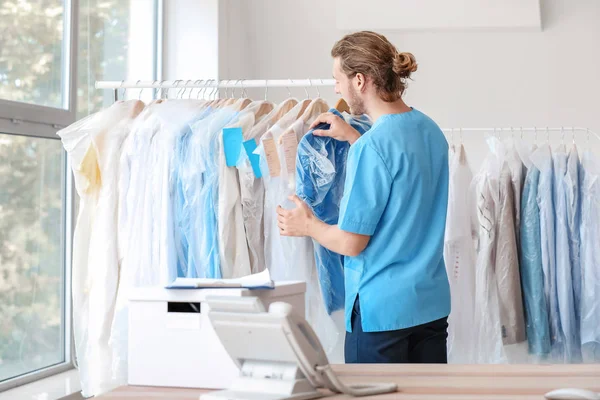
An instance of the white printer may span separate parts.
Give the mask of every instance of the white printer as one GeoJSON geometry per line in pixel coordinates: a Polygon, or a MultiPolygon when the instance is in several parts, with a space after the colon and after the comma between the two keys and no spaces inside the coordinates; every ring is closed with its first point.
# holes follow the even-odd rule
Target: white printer
{"type": "Polygon", "coordinates": [[[280,282],[275,284],[274,289],[254,290],[239,288],[193,289],[138,288],[131,291],[129,308],[128,383],[132,385],[221,389],[229,387],[239,375],[239,369],[221,343],[208,318],[209,307],[206,302],[207,296],[238,298],[257,297],[266,307],[275,302],[284,302],[292,305],[296,311],[304,315],[306,283],[300,282],[280,282]]]}

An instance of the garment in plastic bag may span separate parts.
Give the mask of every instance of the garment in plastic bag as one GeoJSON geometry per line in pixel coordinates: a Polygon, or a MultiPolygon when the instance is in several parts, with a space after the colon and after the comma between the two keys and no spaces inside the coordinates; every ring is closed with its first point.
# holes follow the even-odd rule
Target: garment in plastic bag
{"type": "MultiPolygon", "coordinates": [[[[235,278],[248,275],[253,273],[250,258],[250,253],[248,243],[257,243],[256,235],[262,235],[263,231],[257,224],[255,231],[246,231],[244,223],[245,219],[242,204],[240,181],[237,167],[227,167],[223,146],[223,137],[219,134],[219,166],[220,170],[219,179],[219,198],[218,217],[220,258],[222,269],[232,271],[232,275],[224,278],[235,278]]],[[[249,132],[256,122],[255,113],[260,109],[264,102],[253,102],[244,109],[227,127],[238,127],[242,129],[242,137],[249,132]]],[[[255,266],[260,260],[255,252],[255,266]]],[[[262,211],[257,218],[262,219],[262,211]]]]}
{"type": "Polygon", "coordinates": [[[172,157],[175,149],[175,138],[179,132],[183,123],[195,113],[191,103],[183,104],[167,103],[163,104],[153,103],[137,118],[124,146],[120,159],[120,224],[119,232],[130,247],[125,248],[126,257],[122,260],[119,277],[119,287],[109,343],[113,353],[113,365],[125,374],[127,370],[128,332],[128,305],[132,287],[164,285],[170,282],[169,273],[176,269],[176,257],[174,239],[172,187],[170,183],[172,157]],[[147,208],[141,207],[142,213],[128,209],[127,196],[139,187],[137,181],[124,182],[127,177],[131,178],[131,159],[142,155],[151,160],[145,168],[137,163],[136,178],[143,181],[143,203],[147,208]],[[145,131],[153,132],[151,141],[146,149],[133,149],[133,145],[145,131]],[[150,218],[151,223],[144,226],[151,231],[135,231],[139,218],[150,218]],[[135,255],[142,253],[146,255],[150,254],[150,259],[143,260],[135,255]],[[151,239],[148,243],[141,241],[140,234],[151,239]],[[127,218],[133,214],[134,218],[127,218]]]}
{"type": "Polygon", "coordinates": [[[544,275],[542,263],[541,235],[540,230],[540,215],[538,203],[538,187],[540,172],[531,162],[528,154],[522,157],[527,167],[527,171],[523,191],[521,206],[521,218],[520,235],[521,241],[520,268],[525,312],[527,336],[529,348],[529,353],[542,359],[548,356],[550,352],[550,331],[548,319],[548,309],[547,300],[544,294],[544,275]]]}
{"type": "Polygon", "coordinates": [[[568,213],[567,193],[577,189],[567,186],[567,155],[565,146],[561,145],[553,154],[554,178],[554,192],[556,244],[556,278],[559,316],[560,320],[560,331],[564,345],[564,363],[581,362],[580,345],[580,337],[576,319],[572,273],[572,267],[570,249],[568,213]]]}
{"type": "Polygon", "coordinates": [[[474,178],[472,184],[477,201],[478,219],[479,226],[478,233],[478,249],[475,279],[475,329],[477,333],[476,348],[474,357],[477,363],[501,363],[506,362],[506,355],[503,348],[499,307],[498,288],[495,277],[495,261],[494,257],[496,237],[496,232],[494,224],[495,218],[495,206],[498,200],[498,165],[494,155],[490,153],[479,173],[474,178]]]}
{"type": "MultiPolygon", "coordinates": [[[[314,136],[310,130],[300,141],[298,146],[296,166],[296,194],[310,207],[317,218],[330,225],[336,225],[338,221],[340,203],[343,195],[347,155],[350,146],[349,142],[342,142],[332,138],[314,136]]],[[[343,309],[345,300],[343,267],[344,257],[322,246],[317,242],[313,240],[316,264],[326,309],[328,313],[343,309]]],[[[352,116],[346,113],[342,114],[331,108],[330,112],[342,118],[362,135],[372,126],[368,116],[352,116]]],[[[329,129],[329,124],[323,124],[314,129],[329,129]]]]}
{"type": "MultiPolygon", "coordinates": [[[[264,223],[264,206],[265,186],[262,178],[257,178],[252,167],[248,154],[245,150],[241,152],[236,166],[238,170],[243,220],[247,236],[251,268],[252,273],[262,272],[266,268],[265,253],[266,248],[265,244],[264,223]]],[[[261,103],[272,110],[269,113],[261,117],[249,131],[243,132],[244,140],[253,140],[259,145],[260,139],[272,126],[275,122],[275,116],[289,108],[292,103],[288,102],[284,102],[273,108],[272,104],[268,103],[261,103]]]]}
{"type": "Polygon", "coordinates": [[[105,111],[90,116],[58,132],[64,147],[71,158],[77,191],[81,199],[79,213],[74,235],[72,290],[73,296],[73,325],[77,359],[83,396],[91,396],[101,394],[126,383],[126,377],[121,370],[114,368],[111,349],[108,343],[119,281],[119,257],[117,240],[118,224],[118,169],[121,147],[130,130],[133,119],[140,111],[143,106],[139,101],[117,103],[105,111]]]}
{"type": "Polygon", "coordinates": [[[581,258],[580,254],[581,244],[580,236],[581,226],[581,207],[582,203],[581,192],[581,173],[582,168],[577,149],[575,144],[569,153],[567,163],[567,171],[565,176],[567,213],[567,221],[569,244],[569,252],[571,264],[571,275],[573,290],[576,336],[578,347],[579,349],[581,345],[581,335],[580,331],[581,319],[581,258]]]}
{"type": "Polygon", "coordinates": [[[473,235],[477,228],[475,199],[470,195],[469,187],[473,178],[463,145],[458,150],[450,152],[450,166],[447,221],[446,225],[444,249],[444,257],[451,290],[451,312],[448,319],[448,338],[447,343],[449,363],[472,363],[476,362],[473,345],[476,338],[476,333],[474,328],[475,270],[476,255],[473,243],[473,235]]]}
{"type": "Polygon", "coordinates": [[[182,183],[185,193],[185,200],[181,213],[189,219],[189,225],[187,241],[189,249],[188,256],[188,276],[217,279],[232,275],[232,271],[221,269],[219,252],[217,212],[218,207],[219,163],[219,146],[218,137],[222,132],[223,127],[227,125],[237,113],[231,106],[214,111],[204,118],[190,124],[191,134],[187,144],[187,156],[180,169],[182,183]]]}
{"type": "Polygon", "coordinates": [[[584,362],[600,362],[600,249],[598,245],[600,240],[600,166],[596,157],[591,151],[585,151],[582,158],[582,173],[580,178],[581,186],[582,209],[581,230],[581,265],[582,269],[581,304],[581,338],[583,358],[584,362]]]}
{"type": "Polygon", "coordinates": [[[521,286],[514,223],[514,197],[510,170],[505,160],[505,148],[496,138],[488,138],[488,144],[491,151],[481,171],[474,180],[476,192],[479,226],[479,248],[476,271],[476,298],[475,321],[478,332],[478,348],[477,353],[478,361],[482,363],[496,363],[509,361],[505,346],[521,343],[526,340],[521,286]]]}
{"type": "Polygon", "coordinates": [[[550,146],[548,144],[544,144],[534,151],[531,156],[531,160],[534,165],[540,172],[540,176],[538,186],[538,204],[540,212],[540,225],[542,252],[542,263],[544,274],[544,290],[548,307],[548,312],[550,328],[551,348],[551,356],[553,359],[562,360],[563,348],[563,341],[560,326],[556,277],[555,216],[553,195],[554,177],[554,171],[550,146]]]}
{"type": "MultiPolygon", "coordinates": [[[[341,334],[344,324],[344,317],[342,312],[337,312],[329,316],[324,305],[314,258],[314,251],[312,239],[303,237],[284,237],[280,235],[277,225],[276,210],[278,205],[289,209],[296,207],[287,197],[295,193],[295,188],[290,185],[296,170],[288,170],[285,162],[284,147],[279,141],[282,134],[293,126],[303,105],[300,103],[280,119],[262,138],[261,143],[256,152],[260,157],[260,165],[265,187],[264,221],[265,225],[265,254],[266,264],[274,281],[289,280],[297,280],[306,282],[307,286],[306,299],[306,319],[313,328],[320,340],[329,359],[333,362],[343,362],[343,338],[341,334]],[[266,158],[266,151],[272,150],[268,142],[265,148],[265,141],[273,140],[275,144],[277,160],[281,160],[278,173],[270,171],[266,158]]],[[[295,132],[297,136],[302,129],[307,129],[306,123],[295,123],[295,132]]],[[[308,124],[321,113],[317,107],[314,114],[307,118],[308,124]]]]}
{"type": "Polygon", "coordinates": [[[201,207],[199,201],[199,195],[203,181],[202,171],[198,160],[200,156],[198,152],[200,148],[189,145],[194,132],[192,126],[199,124],[210,116],[215,110],[208,106],[201,109],[196,117],[183,126],[176,139],[171,178],[173,188],[174,230],[175,249],[177,256],[177,269],[170,274],[171,280],[177,277],[198,278],[196,265],[199,265],[198,254],[193,253],[191,249],[199,249],[200,233],[194,233],[194,222],[201,217],[201,207]]]}

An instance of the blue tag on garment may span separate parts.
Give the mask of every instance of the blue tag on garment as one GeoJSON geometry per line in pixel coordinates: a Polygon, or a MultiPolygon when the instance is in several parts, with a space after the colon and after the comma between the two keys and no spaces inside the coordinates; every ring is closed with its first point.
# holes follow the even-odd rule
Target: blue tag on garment
{"type": "Polygon", "coordinates": [[[242,145],[243,137],[242,128],[238,127],[233,128],[223,128],[223,144],[226,161],[226,165],[229,167],[233,167],[237,165],[238,160],[242,145]]]}
{"type": "Polygon", "coordinates": [[[252,168],[256,178],[261,178],[262,176],[259,163],[261,158],[253,152],[257,147],[256,141],[253,139],[251,139],[242,143],[250,161],[252,168]]]}

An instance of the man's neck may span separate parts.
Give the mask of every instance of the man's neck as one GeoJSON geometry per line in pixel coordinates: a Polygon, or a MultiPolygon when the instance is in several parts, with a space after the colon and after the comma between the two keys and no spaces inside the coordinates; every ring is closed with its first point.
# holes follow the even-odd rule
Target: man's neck
{"type": "Polygon", "coordinates": [[[400,99],[394,102],[385,102],[379,99],[367,108],[367,114],[373,122],[377,121],[381,116],[389,114],[398,114],[408,112],[412,110],[412,108],[406,105],[404,101],[400,99]]]}

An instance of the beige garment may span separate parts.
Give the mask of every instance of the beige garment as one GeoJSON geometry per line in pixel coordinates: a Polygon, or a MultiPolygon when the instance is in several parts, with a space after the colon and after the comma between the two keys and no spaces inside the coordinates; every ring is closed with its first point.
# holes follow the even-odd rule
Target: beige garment
{"type": "Polygon", "coordinates": [[[476,275],[475,321],[477,333],[477,347],[475,360],[480,363],[502,363],[508,361],[507,346],[525,341],[525,327],[514,219],[514,196],[510,168],[503,160],[504,150],[501,143],[495,139],[490,139],[491,153],[486,160],[482,169],[473,182],[475,189],[479,227],[476,275]]]}
{"type": "MultiPolygon", "coordinates": [[[[254,238],[256,231],[247,231],[244,223],[245,221],[242,202],[240,183],[236,167],[227,167],[223,146],[223,136],[218,135],[219,173],[217,219],[220,263],[222,272],[231,271],[231,276],[222,276],[226,279],[243,277],[252,273],[247,237],[254,238]]],[[[244,132],[248,131],[255,123],[254,112],[250,110],[242,113],[236,122],[228,126],[229,128],[238,127],[244,132]]]]}
{"type": "Polygon", "coordinates": [[[510,168],[505,163],[500,173],[499,186],[499,203],[496,208],[496,241],[495,266],[498,291],[503,343],[506,345],[519,343],[525,341],[526,337],[519,265],[515,227],[514,201],[515,200],[510,168]]]}

